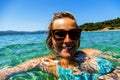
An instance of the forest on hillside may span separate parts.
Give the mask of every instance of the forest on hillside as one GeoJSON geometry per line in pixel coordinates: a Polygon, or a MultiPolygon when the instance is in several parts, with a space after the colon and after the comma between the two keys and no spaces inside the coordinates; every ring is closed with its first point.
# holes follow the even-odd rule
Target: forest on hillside
{"type": "Polygon", "coordinates": [[[118,30],[119,29],[120,31],[120,18],[118,16],[118,18],[111,20],[107,20],[102,22],[90,23],[85,23],[85,24],[78,26],[84,31],[90,31],[103,30],[118,30]]]}

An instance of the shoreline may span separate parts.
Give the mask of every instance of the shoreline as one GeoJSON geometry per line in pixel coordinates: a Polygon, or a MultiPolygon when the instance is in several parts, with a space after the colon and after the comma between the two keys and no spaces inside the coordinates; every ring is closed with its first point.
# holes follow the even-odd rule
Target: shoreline
{"type": "Polygon", "coordinates": [[[120,29],[116,29],[118,30],[101,30],[89,31],[81,31],[84,32],[103,32],[114,31],[120,31],[120,29]]]}

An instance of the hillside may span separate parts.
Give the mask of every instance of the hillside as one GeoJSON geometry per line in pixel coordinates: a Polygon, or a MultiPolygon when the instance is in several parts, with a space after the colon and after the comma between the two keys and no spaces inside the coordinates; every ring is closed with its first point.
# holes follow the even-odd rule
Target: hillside
{"type": "Polygon", "coordinates": [[[44,30],[38,31],[32,31],[34,32],[26,31],[13,31],[10,30],[6,31],[0,31],[0,35],[11,35],[24,34],[41,34],[46,33],[48,32],[44,30]]]}
{"type": "Polygon", "coordinates": [[[90,23],[86,23],[82,25],[78,26],[84,31],[90,31],[103,30],[107,31],[108,30],[120,30],[120,18],[118,16],[118,18],[111,20],[107,20],[102,22],[90,23]]]}

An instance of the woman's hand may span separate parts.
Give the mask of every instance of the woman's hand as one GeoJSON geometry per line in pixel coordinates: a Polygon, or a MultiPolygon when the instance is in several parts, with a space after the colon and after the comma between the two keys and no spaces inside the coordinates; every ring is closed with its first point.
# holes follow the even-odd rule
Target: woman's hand
{"type": "Polygon", "coordinates": [[[0,70],[0,80],[5,80],[9,77],[7,76],[10,76],[11,73],[10,68],[6,67],[4,67],[4,68],[0,70]]]}
{"type": "Polygon", "coordinates": [[[101,80],[119,80],[120,78],[120,66],[118,67],[116,67],[114,71],[105,75],[100,76],[98,79],[101,80]]]}

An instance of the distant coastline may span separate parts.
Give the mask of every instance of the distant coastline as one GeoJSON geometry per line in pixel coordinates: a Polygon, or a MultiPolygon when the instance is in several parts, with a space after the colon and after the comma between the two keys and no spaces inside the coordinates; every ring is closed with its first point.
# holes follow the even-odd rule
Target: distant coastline
{"type": "Polygon", "coordinates": [[[115,31],[120,31],[120,29],[116,30],[101,30],[89,31],[81,31],[84,32],[107,32],[112,31],[110,32],[115,31]]]}
{"type": "Polygon", "coordinates": [[[40,34],[47,33],[47,31],[45,30],[35,31],[31,32],[33,31],[15,31],[9,30],[7,31],[0,31],[0,35],[11,35],[24,34],[40,34]]]}
{"type": "Polygon", "coordinates": [[[82,30],[84,32],[99,32],[112,31],[120,31],[120,29],[110,29],[107,27],[103,29],[94,30],[90,31],[86,31],[82,30]]]}
{"type": "MultiPolygon", "coordinates": [[[[13,35],[26,34],[45,34],[49,32],[46,30],[32,31],[18,31],[8,30],[6,31],[0,31],[0,35],[13,35]]],[[[106,27],[107,28],[95,30],[89,31],[82,30],[82,32],[101,32],[114,31],[120,31],[120,29],[112,29],[112,30],[106,27]]]]}
{"type": "MultiPolygon", "coordinates": [[[[118,18],[111,20],[107,20],[102,22],[90,23],[86,23],[82,25],[78,26],[78,27],[82,29],[83,32],[96,32],[109,31],[120,31],[120,19],[118,16],[118,18]]],[[[10,35],[23,34],[43,34],[49,32],[46,30],[32,31],[15,31],[10,30],[6,31],[0,31],[0,35],[10,35]]]]}

